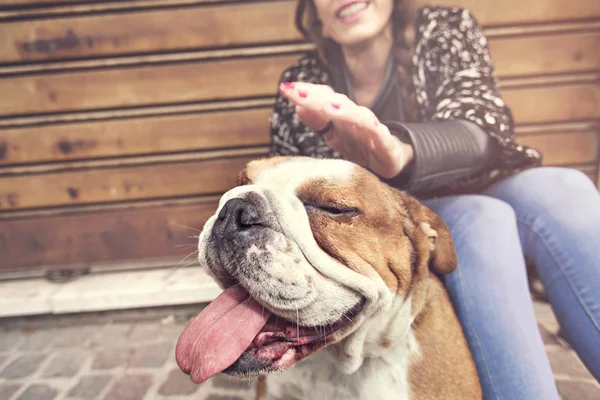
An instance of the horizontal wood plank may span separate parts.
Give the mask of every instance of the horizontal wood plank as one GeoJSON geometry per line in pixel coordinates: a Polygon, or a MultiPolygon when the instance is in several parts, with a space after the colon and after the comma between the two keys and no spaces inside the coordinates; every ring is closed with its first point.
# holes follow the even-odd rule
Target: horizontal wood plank
{"type": "Polygon", "coordinates": [[[600,118],[600,86],[596,84],[582,84],[580,85],[573,85],[542,87],[512,88],[503,90],[502,95],[506,102],[513,112],[515,120],[518,124],[527,124],[574,121],[600,118]]]}
{"type": "MultiPolygon", "coordinates": [[[[270,43],[296,41],[302,39],[292,26],[295,2],[257,2],[246,4],[137,12],[51,19],[47,20],[15,22],[0,24],[0,37],[5,38],[0,44],[0,62],[22,62],[40,60],[54,60],[148,53],[183,51],[195,49],[265,44],[270,43]],[[270,24],[264,24],[265,19],[269,20],[270,24]]],[[[524,56],[526,60],[537,60],[543,67],[545,58],[563,50],[555,59],[567,68],[572,63],[579,67],[594,62],[598,38],[591,37],[580,39],[568,35],[558,37],[559,43],[554,37],[542,38],[530,38],[524,41],[502,40],[496,44],[491,41],[500,59],[507,63],[524,56]],[[567,51],[560,43],[574,39],[569,42],[579,44],[571,51],[567,51]],[[542,45],[547,42],[553,44],[548,48],[542,45]],[[515,54],[510,52],[515,49],[520,50],[515,54]],[[504,46],[508,46],[509,50],[504,50],[504,46]]],[[[167,60],[173,56],[166,55],[167,60]]]]}
{"type": "MultiPolygon", "coordinates": [[[[254,156],[139,166],[58,172],[35,175],[7,176],[0,179],[2,183],[0,193],[0,210],[19,210],[23,209],[103,203],[184,196],[194,196],[206,194],[221,193],[231,188],[238,173],[249,160],[267,155],[262,153],[254,156]]],[[[598,155],[598,132],[570,132],[562,134],[541,134],[519,137],[520,142],[538,149],[544,154],[546,165],[568,165],[594,162],[598,155]]]]}
{"type": "Polygon", "coordinates": [[[156,164],[131,167],[84,170],[36,175],[9,176],[0,178],[0,211],[68,205],[115,202],[184,196],[194,196],[206,194],[222,193],[234,186],[237,175],[250,160],[264,156],[264,154],[253,156],[164,164],[156,164]]]}
{"type": "Polygon", "coordinates": [[[91,69],[110,68],[137,67],[141,65],[152,65],[210,61],[225,59],[254,57],[277,56],[287,54],[300,54],[314,49],[314,45],[307,43],[293,43],[272,44],[246,47],[232,47],[196,50],[183,52],[127,55],[115,58],[90,58],[74,60],[63,60],[48,62],[17,64],[8,64],[0,65],[0,77],[36,74],[71,71],[82,71],[91,69]]]}
{"type": "Polygon", "coordinates": [[[598,141],[600,132],[571,132],[567,133],[558,133],[527,136],[518,138],[518,143],[538,149],[543,154],[544,160],[544,165],[562,166],[567,165],[591,163],[596,161],[598,156],[599,143],[598,141]]]}
{"type": "MultiPolygon", "coordinates": [[[[7,165],[91,159],[106,157],[121,157],[126,156],[266,145],[269,141],[268,119],[272,111],[272,106],[264,106],[255,109],[192,113],[187,114],[58,124],[20,128],[0,129],[0,165],[7,165]]],[[[511,87],[504,90],[503,95],[513,112],[517,123],[526,125],[531,124],[592,120],[600,117],[600,89],[595,84],[576,84],[576,85],[518,88],[511,87]]]]}
{"type": "Polygon", "coordinates": [[[479,22],[485,25],[500,25],[534,23],[561,21],[596,18],[600,17],[600,3],[596,0],[529,0],[525,2],[518,0],[504,0],[500,3],[496,0],[418,0],[419,4],[427,4],[443,6],[457,6],[468,9],[477,18],[479,22]]]}
{"type": "MultiPolygon", "coordinates": [[[[54,4],[59,3],[55,0],[0,0],[0,6],[9,6],[13,7],[20,6],[25,6],[29,7],[36,6],[45,6],[54,4]]],[[[83,0],[60,0],[60,3],[67,4],[74,4],[81,3],[83,0]]],[[[98,3],[102,2],[97,0],[87,1],[90,3],[98,3]]],[[[124,3],[131,1],[132,0],[125,0],[121,2],[124,3]]]]}
{"type": "Polygon", "coordinates": [[[5,118],[0,118],[0,129],[5,129],[18,127],[39,126],[49,124],[72,123],[95,121],[104,121],[112,119],[135,118],[206,112],[216,112],[226,110],[255,108],[260,107],[272,107],[273,101],[273,94],[265,97],[251,98],[211,102],[196,102],[181,104],[166,104],[143,107],[98,110],[78,112],[69,112],[57,114],[49,114],[20,116],[5,118]]]}
{"type": "Polygon", "coordinates": [[[153,6],[155,7],[166,6],[164,7],[172,6],[193,5],[197,4],[225,2],[229,0],[107,0],[51,0],[0,0],[0,5],[6,5],[18,9],[22,7],[26,7],[26,9],[36,9],[37,7],[45,9],[49,6],[54,6],[63,9],[64,6],[66,10],[79,6],[102,9],[125,8],[140,8],[153,6]]]}
{"type": "MultiPolygon", "coordinates": [[[[220,100],[242,97],[262,96],[275,93],[276,83],[284,69],[297,60],[298,54],[230,60],[195,62],[144,67],[48,74],[17,77],[7,77],[0,79],[0,93],[6,94],[0,101],[0,115],[18,115],[28,113],[43,113],[104,108],[147,106],[151,104],[220,100]]],[[[598,43],[600,35],[579,34],[571,47],[564,43],[559,50],[543,50],[541,45],[524,39],[524,47],[531,56],[514,63],[499,60],[497,72],[500,77],[519,75],[559,73],[566,69],[579,70],[588,70],[600,67],[600,55],[591,48],[598,43]],[[563,56],[572,61],[555,61],[563,56]],[[569,48],[574,49],[571,57],[567,57],[569,48]]],[[[502,44],[495,53],[498,60],[511,59],[516,47],[502,44]]],[[[535,40],[546,39],[542,37],[535,40]]]]}
{"type": "Polygon", "coordinates": [[[280,56],[278,57],[241,59],[135,68],[19,77],[11,77],[0,79],[0,93],[4,93],[0,101],[0,115],[32,113],[44,113],[71,110],[82,110],[98,108],[127,107],[165,103],[220,100],[242,97],[264,96],[275,93],[277,82],[282,72],[296,60],[298,56],[280,56]]]}
{"type": "Polygon", "coordinates": [[[264,145],[269,144],[269,132],[268,119],[272,112],[271,107],[263,108],[143,118],[139,118],[68,124],[58,124],[40,127],[0,130],[0,165],[24,164],[54,161],[61,161],[148,154],[203,150],[264,145]]]}
{"type": "MultiPolygon", "coordinates": [[[[537,23],[550,21],[594,18],[600,16],[600,8],[596,0],[574,0],[570,1],[560,0],[530,0],[524,3],[519,0],[504,0],[500,8],[496,0],[417,0],[418,5],[458,6],[469,9],[483,24],[492,25],[505,25],[511,23],[537,23]]],[[[34,15],[47,15],[127,9],[142,9],[150,7],[170,7],[176,5],[191,5],[207,3],[217,3],[224,0],[145,0],[108,2],[98,1],[63,0],[59,6],[52,0],[1,0],[0,4],[20,5],[28,7],[10,12],[0,12],[0,16],[11,17],[34,15]],[[30,7],[33,5],[42,5],[44,8],[30,7]]],[[[293,0],[290,6],[295,5],[293,0]]]]}
{"type": "Polygon", "coordinates": [[[294,3],[286,2],[250,2],[245,4],[178,9],[143,11],[132,13],[109,14],[34,21],[14,22],[0,24],[0,63],[52,59],[107,56],[119,54],[140,53],[248,45],[301,40],[300,35],[293,29],[294,3]]]}
{"type": "Polygon", "coordinates": [[[490,50],[498,75],[505,77],[583,72],[600,69],[600,29],[592,32],[580,32],[576,33],[527,37],[501,38],[489,40],[490,50]]]}
{"type": "Polygon", "coordinates": [[[214,212],[217,206],[216,202],[204,202],[197,205],[167,206],[136,210],[123,210],[67,216],[0,221],[0,272],[45,268],[69,266],[79,267],[94,263],[159,258],[172,256],[183,258],[194,251],[193,246],[197,240],[189,237],[198,234],[196,230],[201,229],[205,222],[214,212]]]}

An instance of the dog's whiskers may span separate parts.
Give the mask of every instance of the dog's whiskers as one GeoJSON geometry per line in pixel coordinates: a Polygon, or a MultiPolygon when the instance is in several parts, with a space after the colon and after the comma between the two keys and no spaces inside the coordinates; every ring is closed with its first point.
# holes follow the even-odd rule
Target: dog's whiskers
{"type": "Polygon", "coordinates": [[[192,230],[198,232],[200,234],[202,231],[199,229],[195,228],[182,225],[178,224],[173,224],[179,227],[192,230]]]}
{"type": "Polygon", "coordinates": [[[184,249],[195,248],[196,246],[196,244],[181,244],[179,245],[175,245],[175,247],[184,249]]]}
{"type": "Polygon", "coordinates": [[[194,264],[196,262],[195,260],[188,264],[182,267],[182,263],[184,263],[188,258],[197,254],[199,250],[195,250],[195,251],[189,254],[182,259],[178,264],[173,267],[173,269],[181,268],[185,268],[189,266],[194,264]]]}

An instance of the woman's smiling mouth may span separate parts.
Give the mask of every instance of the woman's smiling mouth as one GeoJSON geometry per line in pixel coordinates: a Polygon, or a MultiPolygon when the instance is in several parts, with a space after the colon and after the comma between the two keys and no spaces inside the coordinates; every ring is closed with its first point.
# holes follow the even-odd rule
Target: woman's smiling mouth
{"type": "Polygon", "coordinates": [[[337,19],[344,23],[354,22],[361,13],[369,6],[370,2],[368,1],[359,1],[355,2],[349,2],[343,5],[337,10],[336,15],[337,19]]]}

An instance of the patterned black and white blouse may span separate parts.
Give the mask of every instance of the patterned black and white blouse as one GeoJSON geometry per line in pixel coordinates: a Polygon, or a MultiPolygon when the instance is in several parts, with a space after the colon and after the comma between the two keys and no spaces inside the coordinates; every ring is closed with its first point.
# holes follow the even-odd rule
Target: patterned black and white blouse
{"type": "MultiPolygon", "coordinates": [[[[514,124],[511,113],[499,94],[497,80],[484,33],[476,19],[466,10],[458,8],[424,7],[418,11],[416,27],[416,46],[413,58],[413,79],[420,115],[419,123],[404,124],[402,120],[401,102],[395,73],[389,73],[375,103],[371,108],[393,134],[398,134],[401,139],[411,141],[415,149],[415,162],[411,172],[401,180],[389,182],[422,197],[481,191],[494,182],[524,169],[541,165],[541,156],[539,152],[516,143],[514,139],[514,124]],[[390,104],[399,112],[390,114],[390,104]]],[[[271,155],[300,155],[318,158],[339,158],[340,156],[328,146],[322,137],[304,125],[297,116],[293,105],[278,93],[271,119],[271,155]]],[[[344,84],[343,69],[330,70],[319,58],[316,51],[311,51],[282,73],[280,81],[285,82],[301,81],[332,86],[337,91],[351,95],[351,88],[344,84]]]]}

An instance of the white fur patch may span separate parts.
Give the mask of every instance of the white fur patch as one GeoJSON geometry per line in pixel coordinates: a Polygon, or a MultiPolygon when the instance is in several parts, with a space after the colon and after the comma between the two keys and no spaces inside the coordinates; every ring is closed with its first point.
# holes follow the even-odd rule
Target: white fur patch
{"type": "Polygon", "coordinates": [[[339,370],[332,349],[328,348],[317,353],[300,363],[293,369],[277,375],[271,375],[267,376],[268,400],[300,400],[311,399],[344,400],[408,400],[412,398],[408,378],[409,365],[420,357],[420,349],[411,328],[403,340],[398,343],[383,356],[367,358],[360,369],[352,374],[346,374],[339,370]]]}

